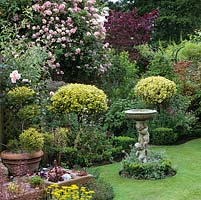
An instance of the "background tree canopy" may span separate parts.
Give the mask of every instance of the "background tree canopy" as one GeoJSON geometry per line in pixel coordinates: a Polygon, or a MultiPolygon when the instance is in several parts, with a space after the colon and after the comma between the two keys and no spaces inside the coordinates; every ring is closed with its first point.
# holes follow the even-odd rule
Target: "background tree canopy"
{"type": "Polygon", "coordinates": [[[132,8],[137,8],[139,16],[149,12],[154,9],[157,9],[159,12],[159,16],[155,24],[155,32],[153,40],[156,41],[160,40],[163,41],[168,41],[173,40],[177,42],[180,41],[180,38],[185,39],[189,37],[187,36],[195,30],[201,28],[201,22],[200,1],[192,0],[193,1],[185,0],[164,0],[160,1],[156,0],[148,0],[150,1],[144,0],[123,0],[115,3],[109,2],[109,7],[114,10],[120,11],[126,11],[134,9],[132,8]]]}

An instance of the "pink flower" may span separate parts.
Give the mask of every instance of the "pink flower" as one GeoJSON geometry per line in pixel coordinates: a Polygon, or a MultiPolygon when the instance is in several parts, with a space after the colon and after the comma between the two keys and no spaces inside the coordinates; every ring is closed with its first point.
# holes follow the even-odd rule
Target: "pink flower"
{"type": "Polygon", "coordinates": [[[103,47],[107,48],[109,45],[109,43],[105,43],[103,46],[103,47]]]}
{"type": "Polygon", "coordinates": [[[45,32],[42,30],[40,30],[39,33],[42,34],[45,32]]]}
{"type": "Polygon", "coordinates": [[[87,36],[91,36],[91,33],[89,32],[86,33],[87,36]]]}
{"type": "Polygon", "coordinates": [[[60,64],[58,63],[56,63],[56,67],[60,67],[60,64]]]}
{"type": "Polygon", "coordinates": [[[47,1],[42,5],[46,7],[51,7],[52,3],[50,1],[47,1]]]}
{"type": "Polygon", "coordinates": [[[10,75],[11,81],[12,83],[16,83],[16,80],[19,80],[21,78],[21,74],[19,74],[17,70],[14,70],[10,75]]]}
{"type": "Polygon", "coordinates": [[[74,12],[79,12],[81,9],[79,7],[75,6],[73,9],[74,12]]]}
{"type": "Polygon", "coordinates": [[[36,38],[37,37],[35,33],[34,35],[33,33],[32,38],[36,38]]]}
{"type": "Polygon", "coordinates": [[[61,12],[62,11],[65,9],[65,4],[60,4],[58,8],[61,12]]]}
{"type": "Polygon", "coordinates": [[[59,9],[56,8],[52,10],[56,13],[59,13],[59,9]]]}
{"type": "Polygon", "coordinates": [[[39,12],[41,7],[40,6],[39,4],[37,4],[33,5],[33,7],[34,11],[39,12]]]}
{"type": "Polygon", "coordinates": [[[62,30],[58,28],[56,29],[57,33],[61,33],[62,31],[62,30]]]}
{"type": "Polygon", "coordinates": [[[75,50],[76,54],[80,54],[81,50],[82,49],[78,48],[75,50]]]}
{"type": "Polygon", "coordinates": [[[94,32],[94,36],[97,38],[100,34],[100,32],[94,32]]]}
{"type": "Polygon", "coordinates": [[[93,4],[97,1],[95,0],[88,0],[87,3],[92,4],[93,4]]]}
{"type": "Polygon", "coordinates": [[[74,28],[70,30],[71,33],[75,33],[77,29],[78,28],[74,28]]]}
{"type": "Polygon", "coordinates": [[[52,57],[52,52],[49,51],[48,54],[49,57],[52,57]]]}
{"type": "Polygon", "coordinates": [[[94,25],[98,25],[98,21],[94,19],[92,21],[93,26],[94,25]]]}
{"type": "Polygon", "coordinates": [[[67,20],[68,23],[72,23],[72,18],[68,17],[67,20]]]}
{"type": "Polygon", "coordinates": [[[48,32],[49,29],[47,27],[43,30],[46,32],[48,32]]]}
{"type": "Polygon", "coordinates": [[[42,19],[42,23],[45,24],[47,23],[47,20],[46,19],[42,19]]]}
{"type": "Polygon", "coordinates": [[[47,40],[49,40],[53,37],[51,35],[47,35],[46,39],[47,37],[47,40]]]}
{"type": "Polygon", "coordinates": [[[34,26],[33,25],[32,30],[36,30],[36,26],[34,26]]]}
{"type": "Polygon", "coordinates": [[[51,14],[52,16],[52,11],[50,10],[45,10],[44,13],[45,14],[50,16],[51,14]]]}
{"type": "Polygon", "coordinates": [[[62,41],[66,41],[66,37],[62,37],[61,39],[62,41]]]}
{"type": "Polygon", "coordinates": [[[57,43],[60,43],[62,41],[61,38],[58,38],[57,41],[57,43]]]}

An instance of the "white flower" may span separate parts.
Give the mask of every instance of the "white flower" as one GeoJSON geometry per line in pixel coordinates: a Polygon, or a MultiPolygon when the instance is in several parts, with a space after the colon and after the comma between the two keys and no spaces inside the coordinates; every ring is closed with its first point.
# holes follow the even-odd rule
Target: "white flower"
{"type": "Polygon", "coordinates": [[[52,91],[50,91],[50,96],[53,96],[54,94],[54,92],[52,91]]]}

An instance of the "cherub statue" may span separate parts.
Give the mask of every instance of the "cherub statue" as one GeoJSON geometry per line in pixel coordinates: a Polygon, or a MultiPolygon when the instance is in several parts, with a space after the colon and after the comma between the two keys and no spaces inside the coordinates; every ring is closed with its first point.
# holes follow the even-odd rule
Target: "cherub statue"
{"type": "Polygon", "coordinates": [[[146,163],[147,161],[147,151],[140,143],[136,143],[135,146],[137,150],[136,152],[136,156],[137,156],[139,161],[142,163],[146,163]]]}

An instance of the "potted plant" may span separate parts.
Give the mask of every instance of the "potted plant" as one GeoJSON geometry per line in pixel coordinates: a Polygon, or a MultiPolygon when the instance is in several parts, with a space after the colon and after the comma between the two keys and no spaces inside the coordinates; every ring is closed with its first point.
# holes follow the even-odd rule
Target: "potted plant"
{"type": "Polygon", "coordinates": [[[15,176],[20,176],[24,175],[28,173],[32,173],[38,169],[39,168],[39,164],[43,155],[43,151],[42,150],[44,142],[44,138],[42,133],[41,133],[35,128],[29,128],[20,133],[18,141],[17,139],[9,140],[8,144],[6,145],[8,149],[9,150],[6,150],[1,153],[1,157],[2,161],[8,169],[11,174],[15,176]]]}

